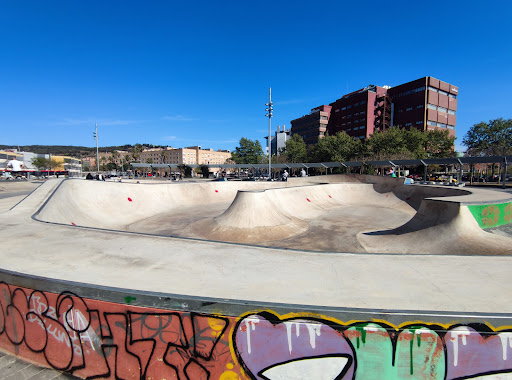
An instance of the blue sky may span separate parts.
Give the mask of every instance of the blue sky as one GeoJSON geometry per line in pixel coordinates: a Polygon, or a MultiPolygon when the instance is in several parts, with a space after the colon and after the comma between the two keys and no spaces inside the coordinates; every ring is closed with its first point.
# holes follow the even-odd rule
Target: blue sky
{"type": "Polygon", "coordinates": [[[371,84],[393,86],[425,76],[432,76],[460,87],[456,128],[458,149],[464,135],[473,124],[500,117],[512,118],[512,31],[510,27],[511,1],[397,1],[393,2],[371,1],[350,3],[346,1],[256,1],[238,0],[181,2],[175,1],[22,1],[8,0],[0,2],[0,144],[80,145],[95,146],[93,138],[94,124],[98,122],[100,146],[147,143],[180,147],[194,145],[216,149],[235,149],[241,137],[260,140],[264,144],[268,128],[265,107],[270,85],[275,108],[271,126],[290,125],[290,121],[307,113],[314,107],[332,102],[347,93],[371,84]]]}

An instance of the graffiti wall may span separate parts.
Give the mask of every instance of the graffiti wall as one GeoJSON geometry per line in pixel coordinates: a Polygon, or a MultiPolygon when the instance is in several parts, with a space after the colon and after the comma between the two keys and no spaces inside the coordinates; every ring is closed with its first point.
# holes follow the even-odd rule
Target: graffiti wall
{"type": "Polygon", "coordinates": [[[128,379],[338,379],[499,379],[512,378],[512,329],[484,324],[462,324],[442,325],[429,322],[412,322],[396,326],[377,320],[343,322],[326,316],[297,313],[281,316],[269,311],[259,311],[237,316],[228,316],[140,307],[129,304],[131,297],[126,297],[125,304],[86,299],[70,292],[51,293],[0,283],[0,346],[2,350],[40,364],[70,373],[83,378],[128,379]]]}
{"type": "Polygon", "coordinates": [[[506,203],[495,204],[489,205],[468,205],[469,209],[481,228],[486,228],[495,227],[511,223],[512,221],[512,205],[511,201],[506,203]]]}

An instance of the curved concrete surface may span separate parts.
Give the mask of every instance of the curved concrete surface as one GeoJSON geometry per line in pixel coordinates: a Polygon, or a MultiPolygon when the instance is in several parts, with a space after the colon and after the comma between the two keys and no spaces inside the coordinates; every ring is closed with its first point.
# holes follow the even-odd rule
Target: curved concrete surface
{"type": "MultiPolygon", "coordinates": [[[[454,252],[464,256],[445,254],[441,259],[422,255],[354,254],[339,253],[333,254],[266,248],[251,245],[241,245],[112,231],[117,226],[123,226],[162,210],[180,208],[179,204],[171,202],[171,198],[182,196],[186,205],[198,199],[218,199],[223,201],[235,198],[238,187],[249,188],[254,185],[263,189],[276,184],[235,183],[189,184],[199,190],[195,193],[186,185],[122,184],[75,180],[54,180],[46,183],[11,210],[0,215],[0,233],[3,243],[1,257],[3,269],[42,276],[115,287],[219,298],[327,306],[386,309],[479,311],[484,312],[511,312],[512,308],[507,300],[512,296],[509,276],[512,258],[507,256],[465,256],[472,255],[471,244],[465,245],[468,250],[458,250],[456,245],[464,243],[455,238],[454,252]],[[157,196],[169,197],[167,203],[152,202],[157,196]],[[496,294],[492,301],[487,297],[490,292],[496,294]],[[301,289],[296,292],[281,291],[284,289],[301,289]],[[115,198],[104,195],[108,193],[120,195],[115,198]],[[76,191],[85,197],[72,197],[76,191]],[[168,269],[173,267],[172,276],[168,276],[168,269]],[[82,229],[72,224],[90,226],[82,229]],[[38,220],[53,221],[43,224],[38,220]],[[439,293],[440,288],[450,290],[439,293]],[[503,285],[499,292],[494,288],[503,285]],[[491,272],[493,281],[488,281],[491,272]]],[[[432,242],[442,240],[442,229],[448,226],[450,234],[470,224],[472,235],[476,231],[468,216],[452,211],[446,219],[426,229],[432,242]]],[[[444,192],[448,189],[397,186],[403,190],[394,193],[407,200],[413,205],[419,203],[414,197],[426,192],[444,192]]],[[[419,239],[420,231],[405,233],[399,230],[397,234],[367,235],[361,240],[371,249],[373,236],[393,242],[413,233],[412,240],[419,239]]],[[[505,199],[507,194],[480,192],[479,198],[505,199]]],[[[479,232],[499,244],[510,239],[479,232]]],[[[498,255],[509,252],[510,244],[502,252],[489,244],[489,251],[498,255]]],[[[449,189],[466,195],[460,197],[469,201],[473,194],[465,190],[449,189]]],[[[312,215],[319,210],[312,205],[308,212],[312,215]]],[[[295,187],[287,187],[284,191],[299,192],[295,187]]],[[[386,193],[377,193],[376,198],[386,197],[386,193]]],[[[465,231],[458,231],[464,237],[465,231]]]]}
{"type": "MultiPolygon", "coordinates": [[[[512,261],[509,238],[483,232],[468,208],[475,204],[494,205],[510,202],[507,194],[451,188],[404,186],[397,180],[359,176],[332,176],[280,183],[125,184],[75,180],[50,180],[12,208],[0,213],[0,265],[0,348],[22,357],[85,378],[218,378],[223,380],[241,378],[319,378],[320,373],[339,379],[395,378],[452,379],[479,378],[494,379],[512,375],[512,353],[510,349],[512,317],[512,261]],[[130,228],[161,214],[178,214],[204,204],[209,216],[203,221],[195,214],[187,221],[191,228],[214,227],[233,233],[278,226],[309,231],[319,218],[328,218],[345,207],[355,212],[357,205],[350,202],[357,197],[368,205],[405,216],[390,228],[357,232],[356,239],[367,252],[357,253],[317,252],[154,235],[115,229],[130,228]],[[266,219],[259,214],[247,220],[238,215],[256,208],[273,216],[266,219]],[[442,252],[421,253],[425,244],[447,248],[442,252]],[[418,247],[412,254],[399,251],[405,243],[418,247]]],[[[7,199],[0,200],[0,210],[6,210],[7,199]]]]}

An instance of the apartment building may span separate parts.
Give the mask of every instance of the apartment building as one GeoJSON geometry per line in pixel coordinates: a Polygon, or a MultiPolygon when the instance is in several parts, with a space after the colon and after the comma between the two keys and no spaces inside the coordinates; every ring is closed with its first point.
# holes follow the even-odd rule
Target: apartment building
{"type": "Polygon", "coordinates": [[[216,164],[224,164],[231,156],[230,150],[222,150],[204,149],[200,146],[191,146],[193,147],[177,148],[154,148],[146,149],[142,152],[141,152],[137,161],[144,163],[149,162],[157,164],[183,164],[187,165],[216,164]]]}
{"type": "Polygon", "coordinates": [[[307,144],[313,144],[325,135],[326,131],[331,135],[343,131],[355,139],[365,139],[378,130],[383,131],[393,126],[407,129],[416,128],[424,131],[437,130],[448,130],[450,136],[455,136],[458,87],[448,83],[432,77],[424,77],[395,87],[370,85],[361,89],[345,95],[328,106],[323,106],[312,109],[310,114],[291,121],[292,127],[290,132],[300,134],[307,144]]]}

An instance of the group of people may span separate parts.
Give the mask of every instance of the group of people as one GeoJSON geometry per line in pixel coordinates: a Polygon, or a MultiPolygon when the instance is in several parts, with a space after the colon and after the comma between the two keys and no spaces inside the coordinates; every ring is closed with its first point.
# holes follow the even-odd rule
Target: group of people
{"type": "MultiPolygon", "coordinates": [[[[282,175],[282,181],[287,181],[289,177],[289,174],[287,170],[285,169],[282,175]]],[[[307,175],[307,174],[304,168],[302,168],[300,174],[301,177],[306,177],[307,175]]]]}
{"type": "Polygon", "coordinates": [[[87,180],[96,180],[105,181],[105,178],[102,173],[99,173],[94,176],[90,173],[88,173],[86,177],[87,180]]]}

